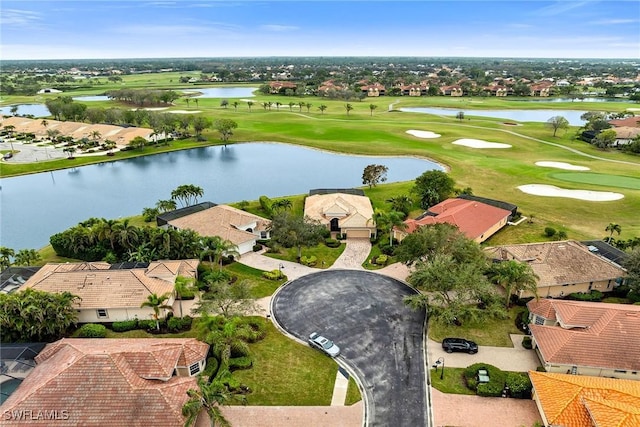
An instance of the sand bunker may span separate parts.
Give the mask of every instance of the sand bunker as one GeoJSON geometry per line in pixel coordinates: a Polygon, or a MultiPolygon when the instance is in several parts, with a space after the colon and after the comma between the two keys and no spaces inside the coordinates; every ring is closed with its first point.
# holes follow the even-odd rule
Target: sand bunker
{"type": "Polygon", "coordinates": [[[538,166],[556,168],[567,170],[582,171],[590,170],[590,168],[582,166],[573,165],[568,163],[561,162],[547,161],[541,161],[534,163],[538,166]]]}
{"type": "Polygon", "coordinates": [[[511,148],[511,145],[502,143],[488,142],[483,140],[471,139],[460,139],[451,143],[455,145],[460,145],[472,148],[511,148]]]}
{"type": "Polygon", "coordinates": [[[610,201],[622,199],[624,195],[619,193],[582,190],[574,190],[564,189],[549,185],[530,184],[517,187],[520,190],[526,193],[539,196],[572,198],[575,199],[591,201],[610,201]]]}
{"type": "Polygon", "coordinates": [[[414,130],[407,130],[406,133],[419,138],[431,139],[440,137],[441,135],[430,131],[414,130]]]}
{"type": "Polygon", "coordinates": [[[197,110],[193,111],[179,110],[172,110],[167,112],[170,112],[168,113],[181,114],[195,114],[200,113],[203,111],[197,110]]]}

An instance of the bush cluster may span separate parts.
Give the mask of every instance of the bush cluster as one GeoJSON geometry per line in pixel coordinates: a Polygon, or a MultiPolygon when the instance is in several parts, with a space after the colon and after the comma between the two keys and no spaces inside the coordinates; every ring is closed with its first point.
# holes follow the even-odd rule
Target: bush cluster
{"type": "Polygon", "coordinates": [[[336,248],[340,246],[341,244],[342,243],[338,240],[329,238],[327,239],[325,239],[325,245],[328,247],[332,248],[336,248]]]}
{"type": "Polygon", "coordinates": [[[115,332],[124,332],[137,329],[139,328],[137,319],[132,320],[116,322],[113,322],[111,329],[115,332]]]}
{"type": "Polygon", "coordinates": [[[105,326],[101,324],[84,324],[80,329],[79,333],[79,337],[84,338],[106,338],[107,330],[105,326]]]}
{"type": "Polygon", "coordinates": [[[300,259],[300,263],[306,266],[315,266],[317,262],[317,257],[313,255],[309,256],[302,256],[300,259]]]}
{"type": "Polygon", "coordinates": [[[274,280],[286,279],[286,275],[282,274],[280,270],[276,269],[277,270],[265,271],[261,275],[265,278],[269,280],[274,280]]]}
{"type": "Polygon", "coordinates": [[[603,297],[603,293],[596,290],[592,290],[588,293],[584,293],[580,292],[571,294],[566,298],[568,299],[580,301],[586,301],[597,302],[601,301],[603,297]]]}
{"type": "Polygon", "coordinates": [[[506,373],[494,366],[484,363],[476,363],[466,368],[463,374],[468,388],[478,393],[478,395],[489,397],[500,397],[504,387],[506,379],[506,373]],[[489,373],[490,383],[477,384],[477,371],[484,368],[489,373]]]}
{"type": "Polygon", "coordinates": [[[506,378],[506,385],[509,389],[511,397],[522,398],[531,398],[532,384],[528,375],[524,373],[514,372],[508,372],[506,378]]]}
{"type": "Polygon", "coordinates": [[[248,354],[247,356],[243,356],[229,359],[229,368],[231,371],[245,369],[250,369],[253,364],[253,359],[248,354]]]}
{"type": "Polygon", "coordinates": [[[207,359],[207,363],[205,368],[202,374],[211,378],[215,376],[218,370],[219,364],[218,360],[215,357],[211,357],[207,359]]]}
{"type": "Polygon", "coordinates": [[[532,340],[530,336],[525,336],[522,341],[522,346],[526,349],[532,349],[532,340]]]}
{"type": "Polygon", "coordinates": [[[192,324],[192,318],[189,316],[185,316],[183,317],[171,317],[167,322],[167,326],[170,331],[175,332],[185,331],[190,329],[192,324]]]}

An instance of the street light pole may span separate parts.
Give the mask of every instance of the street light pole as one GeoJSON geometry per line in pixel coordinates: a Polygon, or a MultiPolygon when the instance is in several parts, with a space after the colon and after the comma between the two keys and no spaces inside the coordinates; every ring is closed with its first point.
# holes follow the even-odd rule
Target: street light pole
{"type": "Polygon", "coordinates": [[[444,357],[439,357],[438,359],[433,366],[434,367],[437,373],[438,367],[438,366],[442,365],[441,370],[440,379],[443,380],[444,374],[445,362],[444,357]]]}

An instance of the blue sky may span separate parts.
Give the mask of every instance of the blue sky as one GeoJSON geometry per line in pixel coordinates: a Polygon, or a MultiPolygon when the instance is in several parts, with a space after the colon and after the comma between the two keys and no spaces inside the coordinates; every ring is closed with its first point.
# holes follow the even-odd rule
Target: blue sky
{"type": "Polygon", "coordinates": [[[640,1],[536,1],[325,1],[261,1],[239,0],[197,1],[158,1],[124,0],[97,1],[3,0],[0,7],[0,58],[5,59],[71,59],[94,58],[313,56],[436,56],[586,58],[640,58],[640,1]]]}

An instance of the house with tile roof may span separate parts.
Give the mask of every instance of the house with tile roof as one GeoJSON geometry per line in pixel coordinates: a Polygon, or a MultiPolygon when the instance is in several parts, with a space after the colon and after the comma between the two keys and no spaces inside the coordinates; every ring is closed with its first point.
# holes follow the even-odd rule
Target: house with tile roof
{"type": "Polygon", "coordinates": [[[614,147],[617,147],[630,144],[640,135],[640,127],[624,126],[611,128],[615,133],[615,140],[613,144],[614,147]]]}
{"type": "Polygon", "coordinates": [[[271,94],[284,94],[287,89],[295,91],[297,89],[297,85],[295,83],[287,81],[270,81],[269,84],[269,89],[271,94]]]}
{"type": "Polygon", "coordinates": [[[370,238],[376,236],[376,226],[373,220],[373,209],[369,198],[363,195],[350,194],[342,192],[328,192],[324,194],[312,194],[306,197],[305,201],[304,212],[304,216],[318,221],[328,227],[333,236],[345,236],[348,238],[370,238]]]}
{"type": "Polygon", "coordinates": [[[468,200],[460,198],[450,198],[432,207],[418,218],[404,221],[405,228],[393,228],[393,237],[399,241],[403,240],[407,235],[416,231],[419,227],[439,223],[448,223],[455,226],[470,239],[480,243],[486,240],[506,225],[511,215],[511,211],[474,200],[468,200]]]}
{"type": "Polygon", "coordinates": [[[80,297],[80,300],[74,302],[80,323],[106,323],[136,319],[149,319],[153,317],[153,308],[140,306],[150,295],[155,294],[159,296],[169,292],[170,297],[166,304],[171,305],[175,302],[174,293],[175,280],[178,276],[196,278],[199,260],[191,260],[178,260],[156,261],[144,266],[136,265],[132,268],[117,268],[105,262],[57,263],[49,263],[43,266],[25,282],[24,287],[54,293],[69,292],[80,297]]]}
{"type": "Polygon", "coordinates": [[[202,236],[218,236],[233,243],[237,247],[240,254],[251,252],[259,239],[269,239],[268,227],[272,221],[227,205],[216,205],[211,207],[169,220],[167,226],[179,230],[190,229],[202,236]]]}
{"type": "MultiPolygon", "coordinates": [[[[574,293],[587,293],[593,290],[608,292],[623,282],[626,273],[625,269],[595,252],[590,251],[587,246],[577,241],[561,241],[508,245],[487,248],[484,252],[495,261],[515,260],[528,263],[538,278],[537,288],[539,297],[561,297],[574,293]]],[[[533,296],[529,291],[519,290],[518,297],[524,298],[533,296]]]]}
{"type": "Polygon", "coordinates": [[[384,96],[386,93],[386,87],[380,83],[376,82],[371,84],[366,84],[360,87],[360,90],[369,97],[375,97],[384,96]]]}
{"type": "Polygon", "coordinates": [[[444,96],[458,97],[463,96],[463,90],[461,86],[457,85],[447,85],[449,86],[444,86],[440,87],[440,94],[444,96]]]}
{"type": "Polygon", "coordinates": [[[67,338],[47,345],[35,358],[37,365],[0,408],[3,426],[142,426],[146,425],[163,426],[183,426],[186,420],[181,411],[188,398],[187,390],[197,388],[196,375],[204,371],[209,345],[191,338],[101,339],[87,339],[67,338]]]}
{"type": "Polygon", "coordinates": [[[539,372],[530,371],[529,375],[533,386],[533,397],[545,426],[582,427],[636,427],[640,425],[640,382],[617,379],[539,372]]]}
{"type": "Polygon", "coordinates": [[[529,319],[533,345],[543,366],[547,372],[568,373],[591,376],[640,380],[640,306],[634,305],[547,299],[531,300],[527,305],[530,313],[529,319]]]}

